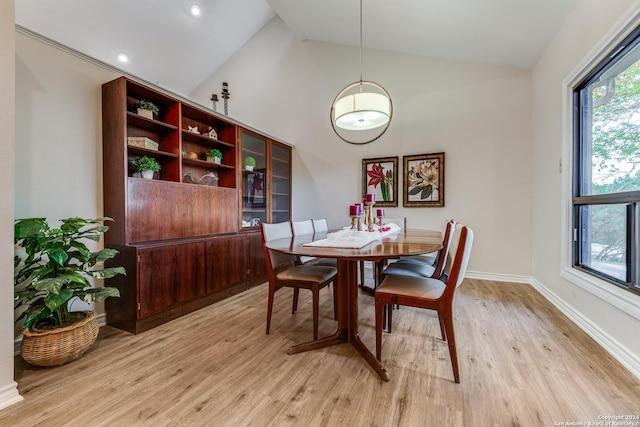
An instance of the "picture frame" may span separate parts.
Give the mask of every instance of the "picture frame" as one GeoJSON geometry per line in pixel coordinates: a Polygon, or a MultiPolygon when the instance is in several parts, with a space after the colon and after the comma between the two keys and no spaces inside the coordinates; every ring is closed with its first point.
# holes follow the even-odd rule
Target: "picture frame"
{"type": "Polygon", "coordinates": [[[391,157],[364,159],[362,160],[363,190],[362,194],[364,199],[366,194],[375,194],[375,207],[398,207],[398,164],[399,158],[397,157],[391,157]]]}
{"type": "Polygon", "coordinates": [[[244,181],[245,187],[243,191],[245,198],[246,207],[253,208],[266,208],[265,185],[265,175],[264,170],[256,170],[254,171],[246,171],[246,178],[244,181]]]}
{"type": "Polygon", "coordinates": [[[445,185],[445,152],[438,153],[406,156],[403,156],[403,207],[444,207],[445,185]]]}

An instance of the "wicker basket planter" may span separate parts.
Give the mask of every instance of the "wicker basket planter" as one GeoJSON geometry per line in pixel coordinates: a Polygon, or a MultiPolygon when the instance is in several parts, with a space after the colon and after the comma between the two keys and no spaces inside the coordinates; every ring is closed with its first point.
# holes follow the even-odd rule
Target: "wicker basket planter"
{"type": "Polygon", "coordinates": [[[86,318],[71,325],[51,330],[39,331],[23,330],[23,338],[21,346],[21,354],[25,361],[32,365],[43,366],[57,366],[70,362],[79,358],[92,346],[96,339],[99,331],[94,312],[90,311],[84,311],[86,318]]]}

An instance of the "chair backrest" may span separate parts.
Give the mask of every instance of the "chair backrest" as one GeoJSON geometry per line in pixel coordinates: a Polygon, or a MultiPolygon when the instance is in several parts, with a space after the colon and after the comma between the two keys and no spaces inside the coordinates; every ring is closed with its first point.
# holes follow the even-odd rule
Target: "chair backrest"
{"type": "Polygon", "coordinates": [[[436,278],[440,278],[445,272],[446,265],[449,258],[450,249],[454,234],[456,230],[457,226],[457,222],[454,220],[447,220],[445,224],[445,229],[443,233],[443,248],[439,252],[435,263],[434,270],[432,277],[436,278]]]}
{"type": "Polygon", "coordinates": [[[328,224],[326,218],[323,218],[319,219],[313,219],[312,221],[314,229],[314,232],[318,232],[322,233],[328,231],[328,224]]]}
{"type": "Polygon", "coordinates": [[[299,235],[314,234],[314,228],[313,223],[311,219],[307,220],[301,221],[291,221],[291,229],[294,235],[299,235]]]}
{"type": "Polygon", "coordinates": [[[282,266],[288,266],[296,261],[296,256],[294,255],[285,254],[267,249],[265,243],[269,241],[283,238],[292,237],[292,232],[290,223],[288,222],[274,223],[276,224],[261,223],[262,239],[265,258],[267,261],[267,268],[270,276],[282,266]]]}
{"type": "Polygon", "coordinates": [[[387,224],[392,223],[397,225],[402,229],[400,230],[405,230],[406,228],[406,217],[402,217],[404,218],[384,218],[382,222],[387,224]]]}
{"type": "Polygon", "coordinates": [[[455,288],[461,284],[465,276],[474,238],[474,234],[471,228],[458,223],[451,243],[447,265],[445,269],[448,277],[447,286],[445,293],[452,292],[455,288]]]}

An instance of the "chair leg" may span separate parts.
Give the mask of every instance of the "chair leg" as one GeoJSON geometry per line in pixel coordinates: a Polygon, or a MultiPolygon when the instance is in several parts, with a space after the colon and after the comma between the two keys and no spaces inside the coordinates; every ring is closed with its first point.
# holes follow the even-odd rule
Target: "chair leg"
{"type": "Polygon", "coordinates": [[[270,330],[270,325],[271,321],[273,304],[274,296],[274,291],[271,286],[269,286],[268,301],[267,319],[266,326],[266,334],[269,334],[270,330]]]}
{"type": "Polygon", "coordinates": [[[389,308],[388,304],[384,304],[386,305],[383,305],[382,324],[382,328],[385,332],[389,332],[387,326],[387,320],[388,318],[387,311],[389,308]]]}
{"type": "Polygon", "coordinates": [[[333,302],[334,316],[334,320],[337,320],[337,292],[335,280],[332,284],[333,292],[333,302]]]}
{"type": "Polygon", "coordinates": [[[313,299],[312,304],[313,302],[313,334],[314,340],[318,340],[318,323],[319,301],[319,284],[315,284],[312,289],[313,299]]]}
{"type": "Polygon", "coordinates": [[[393,305],[395,304],[390,303],[388,304],[387,305],[387,318],[386,322],[387,326],[387,332],[390,333],[392,332],[392,319],[393,305]]]}
{"type": "Polygon", "coordinates": [[[441,332],[442,340],[445,341],[447,340],[446,335],[446,333],[444,321],[441,313],[438,310],[438,315],[440,327],[441,332]]]}
{"type": "Polygon", "coordinates": [[[460,383],[459,371],[458,364],[457,353],[455,341],[454,329],[452,312],[452,308],[448,308],[442,315],[444,319],[446,334],[452,366],[454,377],[455,383],[460,383]]]}
{"type": "Polygon", "coordinates": [[[382,326],[383,318],[383,308],[389,306],[377,297],[375,300],[375,321],[376,343],[376,357],[378,361],[381,361],[381,350],[382,332],[383,324],[382,326]]]}
{"type": "Polygon", "coordinates": [[[292,307],[292,314],[295,314],[297,311],[298,302],[299,292],[299,288],[294,288],[293,300],[292,307]]]}

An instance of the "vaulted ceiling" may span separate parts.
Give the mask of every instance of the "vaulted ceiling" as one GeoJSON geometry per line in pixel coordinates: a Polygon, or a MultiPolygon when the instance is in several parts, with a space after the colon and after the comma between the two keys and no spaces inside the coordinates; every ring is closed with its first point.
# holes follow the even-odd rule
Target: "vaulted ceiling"
{"type": "MultiPolygon", "coordinates": [[[[239,49],[277,14],[300,39],[359,46],[360,1],[356,0],[23,0],[16,0],[16,23],[20,26],[163,87],[187,95],[239,49]],[[190,15],[190,6],[199,5],[202,13],[198,17],[190,15]],[[119,53],[126,53],[130,60],[121,64],[116,58],[119,53]]],[[[363,0],[363,47],[437,57],[527,68],[534,66],[576,0],[363,0]]]]}

